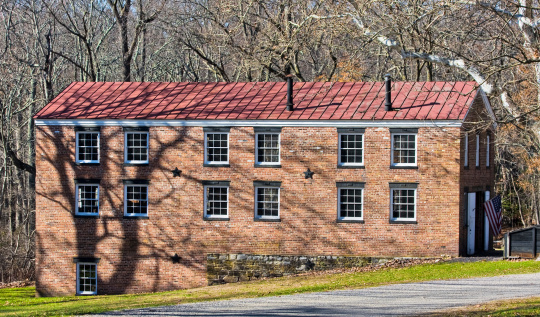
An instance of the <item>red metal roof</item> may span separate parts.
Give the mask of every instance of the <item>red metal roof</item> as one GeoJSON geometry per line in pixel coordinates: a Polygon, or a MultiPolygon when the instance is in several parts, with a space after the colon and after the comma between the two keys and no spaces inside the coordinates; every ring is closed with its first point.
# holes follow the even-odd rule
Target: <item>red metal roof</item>
{"type": "Polygon", "coordinates": [[[231,83],[215,82],[196,83],[136,82],[125,83],[115,82],[75,82],[70,85],[52,101],[33,117],[37,119],[72,119],[193,120],[445,120],[463,120],[476,94],[477,85],[473,82],[392,82],[392,99],[394,111],[388,112],[384,110],[384,101],[385,97],[384,84],[380,82],[350,82],[344,83],[300,82],[294,83],[293,91],[294,105],[293,111],[286,111],[286,82],[235,82],[231,83]]]}

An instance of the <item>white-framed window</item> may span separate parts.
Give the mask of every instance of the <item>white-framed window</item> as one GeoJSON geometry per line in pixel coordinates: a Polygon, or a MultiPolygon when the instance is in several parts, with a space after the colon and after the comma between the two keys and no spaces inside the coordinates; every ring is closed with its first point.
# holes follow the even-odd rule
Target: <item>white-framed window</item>
{"type": "Polygon", "coordinates": [[[99,163],[100,147],[100,131],[76,131],[76,163],[99,163]]]}
{"type": "Polygon", "coordinates": [[[395,167],[406,167],[417,166],[417,129],[391,129],[391,165],[395,167]]]}
{"type": "Polygon", "coordinates": [[[98,181],[94,180],[76,180],[76,198],[75,215],[82,216],[99,216],[99,185],[98,181]]]}
{"type": "Polygon", "coordinates": [[[229,181],[207,181],[203,182],[204,188],[204,218],[211,219],[215,218],[218,219],[225,219],[229,218],[229,181]]]}
{"type": "Polygon", "coordinates": [[[345,221],[349,220],[356,221],[363,221],[363,207],[364,203],[363,201],[364,183],[341,183],[337,183],[338,191],[338,220],[342,220],[345,221]]]}
{"type": "Polygon", "coordinates": [[[480,165],[480,135],[478,134],[476,134],[476,149],[475,154],[476,162],[476,167],[479,167],[480,165]]]}
{"type": "Polygon", "coordinates": [[[214,129],[205,129],[204,142],[205,146],[204,147],[205,154],[204,164],[209,165],[229,165],[229,129],[224,129],[216,128],[214,129]]]}
{"type": "Polygon", "coordinates": [[[262,220],[274,220],[280,218],[280,190],[281,182],[254,182],[255,192],[255,219],[262,220]]]}
{"type": "Polygon", "coordinates": [[[486,167],[489,167],[490,165],[490,136],[489,132],[486,136],[486,167]]]}
{"type": "Polygon", "coordinates": [[[257,165],[280,165],[280,133],[261,132],[255,134],[256,138],[256,152],[255,157],[257,165]]]}
{"type": "Polygon", "coordinates": [[[137,217],[148,217],[148,185],[146,181],[125,181],[124,188],[124,215],[128,217],[132,216],[137,217]]]}
{"type": "Polygon", "coordinates": [[[401,183],[403,184],[390,184],[390,203],[391,207],[390,214],[390,221],[416,221],[416,206],[417,184],[401,183]]]}
{"type": "Polygon", "coordinates": [[[338,131],[351,131],[349,132],[343,132],[338,134],[339,140],[339,145],[338,166],[364,166],[364,141],[363,135],[364,129],[338,129],[338,131]]]}
{"type": "Polygon", "coordinates": [[[467,167],[469,166],[468,162],[469,154],[469,139],[467,131],[464,136],[464,166],[467,167]]]}
{"type": "Polygon", "coordinates": [[[90,262],[77,262],[77,268],[76,279],[77,277],[76,294],[79,295],[97,295],[97,264],[90,262]]]}
{"type": "Polygon", "coordinates": [[[125,133],[125,163],[134,164],[147,164],[149,161],[149,132],[145,131],[133,131],[127,130],[125,133]]]}

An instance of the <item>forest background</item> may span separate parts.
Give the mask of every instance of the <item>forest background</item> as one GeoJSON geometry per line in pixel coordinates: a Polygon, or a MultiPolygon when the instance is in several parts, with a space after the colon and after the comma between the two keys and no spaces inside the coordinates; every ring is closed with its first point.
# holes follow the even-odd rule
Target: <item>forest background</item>
{"type": "Polygon", "coordinates": [[[34,278],[35,182],[33,115],[72,81],[283,81],[289,73],[298,81],[381,81],[387,72],[397,81],[444,81],[475,80],[489,96],[497,116],[496,146],[497,192],[504,196],[505,228],[515,228],[538,223],[540,212],[540,110],[540,1],[526,0],[493,1],[437,0],[171,0],[0,0],[0,283],[34,278]]]}

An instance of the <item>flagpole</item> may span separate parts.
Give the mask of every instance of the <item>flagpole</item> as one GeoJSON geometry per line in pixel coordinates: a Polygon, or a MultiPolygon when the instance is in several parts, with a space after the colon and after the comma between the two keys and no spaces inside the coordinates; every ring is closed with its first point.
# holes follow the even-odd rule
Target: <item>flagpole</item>
{"type": "MultiPolygon", "coordinates": [[[[484,251],[488,251],[489,250],[489,246],[490,238],[491,238],[490,231],[489,222],[486,210],[484,209],[484,251]]],[[[490,191],[488,190],[489,191],[485,191],[485,197],[484,202],[486,202],[490,200],[490,191]]]]}

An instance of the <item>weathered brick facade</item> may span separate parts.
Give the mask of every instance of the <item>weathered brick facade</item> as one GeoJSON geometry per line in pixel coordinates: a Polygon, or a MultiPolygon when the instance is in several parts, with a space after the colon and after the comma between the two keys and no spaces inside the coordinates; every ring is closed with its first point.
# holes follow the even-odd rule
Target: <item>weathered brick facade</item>
{"type": "MultiPolygon", "coordinates": [[[[206,270],[207,253],[230,254],[241,253],[270,255],[403,256],[427,257],[444,255],[457,256],[466,252],[466,188],[493,188],[494,167],[486,168],[485,130],[480,131],[480,168],[475,168],[475,138],[469,138],[469,169],[463,167],[463,127],[419,127],[417,135],[417,169],[391,169],[391,140],[389,127],[366,127],[364,134],[364,168],[338,168],[338,133],[336,127],[294,127],[285,125],[281,129],[281,168],[262,168],[254,166],[254,127],[231,127],[229,138],[229,167],[203,167],[204,147],[204,127],[150,127],[149,165],[131,166],[124,164],[124,132],[122,126],[101,126],[100,131],[100,163],[96,165],[75,165],[75,128],[68,125],[40,125],[36,127],[37,293],[42,296],[76,294],[76,264],[74,258],[98,258],[98,294],[131,293],[179,289],[207,285],[206,270]],[[363,223],[343,223],[337,221],[337,182],[364,182],[363,223]],[[280,222],[254,221],[254,181],[281,181],[280,222]],[[417,183],[416,223],[390,223],[390,182],[417,183]],[[211,221],[203,219],[203,181],[229,180],[229,221],[211,221]],[[124,179],[149,179],[149,196],[148,219],[132,219],[124,217],[124,179]],[[99,217],[75,217],[75,179],[100,179],[99,217]],[[312,179],[305,179],[303,174],[308,168],[315,173],[312,179]],[[179,263],[173,263],[171,258],[175,253],[181,257],[179,263]],[[172,177],[175,167],[182,171],[180,177],[172,177]]],[[[485,109],[479,97],[471,111],[485,109]]],[[[363,126],[360,121],[350,126],[363,126]]]]}

